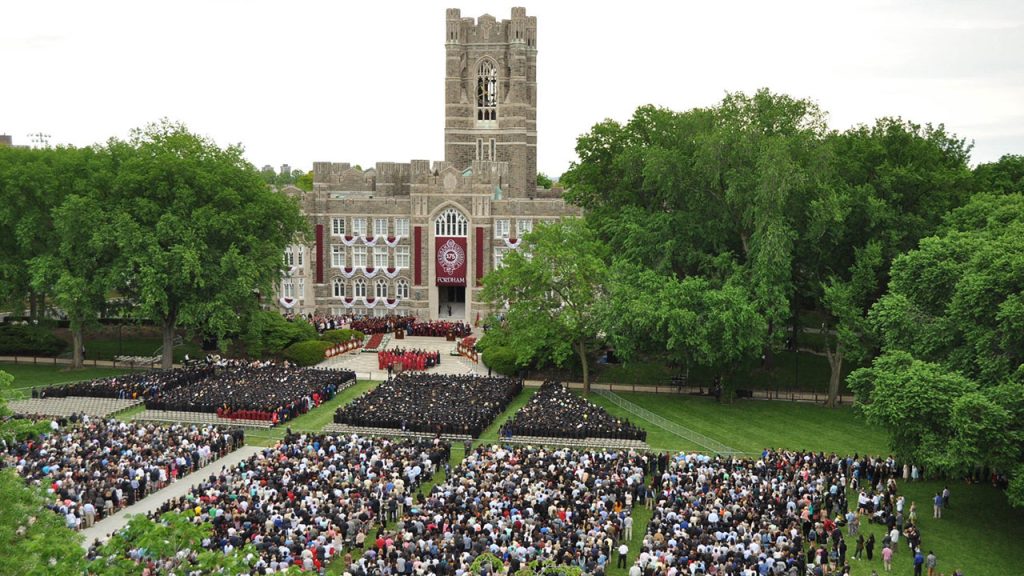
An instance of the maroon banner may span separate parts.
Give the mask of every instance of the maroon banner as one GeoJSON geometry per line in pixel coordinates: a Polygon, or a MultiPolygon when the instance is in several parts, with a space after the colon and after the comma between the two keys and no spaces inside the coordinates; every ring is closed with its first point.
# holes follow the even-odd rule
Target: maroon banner
{"type": "Polygon", "coordinates": [[[321,285],[324,281],[324,276],[323,272],[324,268],[323,264],[324,256],[324,248],[323,244],[324,240],[324,227],[322,224],[318,224],[315,229],[316,249],[316,283],[321,285]]]}
{"type": "Polygon", "coordinates": [[[467,266],[467,239],[463,237],[435,237],[436,285],[441,286],[466,286],[467,266]]]}
{"type": "Polygon", "coordinates": [[[484,236],[484,228],[478,226],[476,229],[475,252],[476,256],[475,261],[475,272],[476,284],[479,286],[484,275],[484,268],[483,264],[484,258],[483,254],[484,236]]]}
{"type": "Polygon", "coordinates": [[[421,271],[422,233],[422,226],[414,226],[414,240],[413,244],[414,256],[414,260],[413,264],[414,268],[414,285],[418,286],[422,285],[421,271]]]}

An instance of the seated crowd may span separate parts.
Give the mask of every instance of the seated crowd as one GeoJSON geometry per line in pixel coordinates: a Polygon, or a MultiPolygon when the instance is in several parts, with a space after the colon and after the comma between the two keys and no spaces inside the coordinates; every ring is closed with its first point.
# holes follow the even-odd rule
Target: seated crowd
{"type": "MultiPolygon", "coordinates": [[[[289,434],[273,448],[268,448],[232,468],[211,476],[182,497],[167,502],[152,516],[156,517],[168,511],[194,512],[193,522],[211,522],[214,534],[203,542],[205,548],[227,552],[252,542],[259,554],[255,567],[257,574],[280,572],[293,565],[309,570],[318,570],[343,547],[361,546],[375,523],[381,523],[412,505],[412,496],[423,482],[431,478],[437,465],[449,457],[449,446],[439,442],[395,442],[343,436],[289,434]]],[[[162,560],[146,558],[144,550],[128,551],[141,564],[162,560]]]]}
{"type": "Polygon", "coordinates": [[[53,499],[50,508],[63,515],[69,528],[86,527],[187,474],[242,445],[245,438],[241,430],[229,430],[208,426],[183,425],[159,426],[74,416],[61,425],[54,422],[54,431],[40,437],[10,444],[3,456],[4,464],[14,468],[28,483],[45,487],[53,499]]]}
{"type": "Polygon", "coordinates": [[[330,399],[356,377],[353,372],[311,369],[269,364],[250,364],[243,366],[219,369],[209,377],[185,386],[159,392],[153,397],[147,397],[145,404],[148,409],[216,413],[223,417],[270,421],[274,423],[286,422],[330,399]]]}
{"type": "Polygon", "coordinates": [[[421,371],[441,365],[441,353],[436,351],[393,349],[378,352],[378,359],[379,369],[399,372],[404,371],[421,371]]]}
{"type": "Polygon", "coordinates": [[[581,567],[586,575],[603,573],[619,540],[630,538],[632,528],[631,505],[642,501],[648,457],[642,454],[605,451],[589,452],[522,447],[480,447],[468,453],[456,470],[402,514],[393,529],[380,532],[367,550],[344,561],[353,576],[376,574],[466,574],[474,558],[487,551],[502,559],[512,575],[531,561],[542,560],[581,567]]]}
{"type": "MultiPolygon", "coordinates": [[[[842,527],[846,527],[848,537],[858,536],[861,515],[871,513],[871,506],[849,511],[845,490],[854,468],[868,465],[867,460],[801,452],[764,451],[759,460],[734,460],[687,454],[670,461],[661,458],[651,486],[653,513],[635,568],[637,574],[651,575],[680,574],[734,574],[745,576],[764,574],[806,575],[849,574],[849,557],[859,553],[864,541],[859,535],[857,552],[849,554],[842,527]]],[[[894,467],[880,467],[873,477],[883,501],[895,499],[894,467]]],[[[873,538],[867,552],[871,559],[873,538]]]]}
{"type": "Polygon", "coordinates": [[[476,437],[499,415],[522,389],[522,381],[505,377],[485,377],[473,375],[456,375],[415,373],[398,376],[340,408],[335,413],[334,422],[356,426],[369,426],[431,433],[466,434],[476,437]]]}
{"type": "Polygon", "coordinates": [[[560,382],[547,381],[532,397],[529,402],[501,427],[500,433],[505,439],[519,435],[571,438],[608,438],[646,441],[646,431],[625,420],[613,416],[603,409],[571,391],[560,382]]]}
{"type": "Polygon", "coordinates": [[[127,399],[141,399],[154,397],[160,392],[203,380],[211,375],[213,371],[209,366],[193,366],[186,369],[160,370],[123,374],[118,376],[71,383],[66,385],[54,386],[32,391],[33,398],[61,398],[75,396],[127,399]]]}

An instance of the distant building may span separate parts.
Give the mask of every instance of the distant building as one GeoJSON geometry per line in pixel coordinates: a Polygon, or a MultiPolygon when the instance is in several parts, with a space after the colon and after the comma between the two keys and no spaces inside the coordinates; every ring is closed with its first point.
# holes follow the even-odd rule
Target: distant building
{"type": "Polygon", "coordinates": [[[292,170],[289,164],[282,164],[280,168],[280,170],[279,174],[282,176],[290,176],[292,172],[292,170]]]}
{"type": "Polygon", "coordinates": [[[8,135],[0,135],[0,146],[9,146],[7,147],[13,146],[13,140],[12,136],[8,135]]]}
{"type": "Polygon", "coordinates": [[[359,171],[348,163],[314,162],[312,193],[292,187],[285,189],[297,196],[314,232],[312,246],[289,246],[284,258],[291,271],[282,279],[278,301],[281,306],[294,311],[361,315],[414,314],[424,318],[473,320],[487,311],[480,297],[481,281],[536,223],[579,214],[579,210],[563,202],[561,190],[547,190],[536,187],[536,94],[537,20],[520,7],[512,9],[511,20],[496,21],[494,17],[462,18],[459,9],[447,9],[445,33],[446,59],[445,96],[445,157],[444,161],[413,160],[407,163],[378,162],[374,168],[359,171]]]}

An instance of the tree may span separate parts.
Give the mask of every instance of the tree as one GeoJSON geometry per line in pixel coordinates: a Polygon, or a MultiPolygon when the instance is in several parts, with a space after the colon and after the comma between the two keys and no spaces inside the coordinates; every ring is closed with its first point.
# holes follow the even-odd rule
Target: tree
{"type": "Polygon", "coordinates": [[[1024,194],[1024,156],[1007,154],[1001,157],[998,161],[979,165],[974,169],[973,174],[975,182],[975,190],[980,192],[1024,194]]]}
{"type": "Polygon", "coordinates": [[[239,314],[258,305],[253,292],[270,293],[272,283],[279,279],[283,266],[283,249],[306,226],[295,201],[267,187],[251,164],[244,160],[239,145],[221,149],[211,141],[190,133],[184,125],[165,121],[134,131],[129,142],[112,141],[107,145],[116,165],[109,209],[118,252],[119,273],[125,290],[136,298],[140,314],[161,325],[163,333],[163,367],[171,367],[175,329],[180,325],[220,338],[238,327],[239,314]]]}
{"type": "Polygon", "coordinates": [[[552,179],[543,172],[538,172],[536,180],[537,186],[545,189],[549,189],[552,187],[553,183],[552,179]]]}
{"type": "Polygon", "coordinates": [[[83,367],[83,331],[86,326],[94,323],[105,306],[107,293],[114,283],[111,273],[115,256],[102,190],[109,185],[110,173],[106,155],[91,149],[60,149],[55,152],[68,156],[68,160],[62,163],[61,170],[67,172],[62,179],[74,182],[74,188],[67,191],[68,195],[52,212],[53,234],[50,250],[31,259],[28,264],[32,277],[31,286],[39,293],[50,292],[54,302],[68,318],[72,335],[73,360],[72,368],[83,367]]]}
{"type": "Polygon", "coordinates": [[[312,191],[313,187],[313,172],[309,171],[296,177],[294,181],[295,186],[305,191],[312,191]]]}
{"type": "Polygon", "coordinates": [[[62,202],[65,195],[76,188],[75,171],[65,166],[73,160],[74,152],[63,148],[29,148],[0,147],[0,301],[11,304],[14,309],[21,310],[27,295],[29,303],[29,316],[37,322],[44,317],[47,290],[39,291],[32,286],[31,272],[25,264],[33,258],[52,253],[53,230],[52,210],[62,202]]]}
{"type": "Polygon", "coordinates": [[[540,225],[524,237],[520,247],[506,256],[502,268],[488,274],[484,279],[483,296],[496,311],[507,307],[505,316],[509,338],[508,343],[516,352],[519,363],[526,364],[533,360],[563,366],[574,355],[580,363],[585,393],[589,393],[589,357],[599,341],[600,327],[596,305],[604,296],[608,255],[605,247],[582,219],[566,219],[556,223],[540,225]]]}
{"type": "MultiPolygon", "coordinates": [[[[81,545],[81,536],[65,526],[64,518],[45,508],[51,501],[42,488],[27,486],[13,468],[0,469],[0,542],[4,551],[4,573],[45,576],[52,574],[80,574],[85,561],[81,545]]],[[[0,447],[35,431],[29,421],[21,419],[8,419],[9,413],[4,395],[0,394],[0,447]]],[[[14,378],[8,373],[0,370],[0,393],[9,386],[14,378]]]]}

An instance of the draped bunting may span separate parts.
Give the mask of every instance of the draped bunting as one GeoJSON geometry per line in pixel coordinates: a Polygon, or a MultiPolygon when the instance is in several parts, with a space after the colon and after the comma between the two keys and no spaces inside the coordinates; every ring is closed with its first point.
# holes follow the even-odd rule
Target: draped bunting
{"type": "Polygon", "coordinates": [[[356,273],[356,269],[354,268],[347,267],[340,270],[340,274],[347,279],[351,279],[356,273]]]}
{"type": "Polygon", "coordinates": [[[367,308],[371,309],[375,307],[379,301],[379,299],[372,297],[363,297],[364,304],[367,308]]]}
{"type": "Polygon", "coordinates": [[[383,273],[387,278],[392,279],[396,278],[400,273],[400,269],[396,268],[388,268],[384,270],[383,269],[383,273]]]}
{"type": "Polygon", "coordinates": [[[368,278],[374,278],[380,269],[372,267],[368,267],[363,269],[364,275],[368,278]]]}
{"type": "Polygon", "coordinates": [[[379,237],[363,237],[363,243],[367,246],[376,246],[379,237]]]}
{"type": "Polygon", "coordinates": [[[341,242],[346,246],[350,246],[354,245],[356,241],[359,238],[355,237],[346,235],[341,238],[341,242]]]}
{"type": "Polygon", "coordinates": [[[398,245],[402,238],[401,236],[390,236],[385,239],[385,244],[390,248],[394,248],[398,245]]]}
{"type": "Polygon", "coordinates": [[[389,299],[385,300],[384,304],[385,308],[389,309],[395,309],[399,305],[400,299],[396,298],[394,299],[389,299]]]}
{"type": "Polygon", "coordinates": [[[286,308],[289,309],[293,308],[297,302],[297,300],[293,298],[289,297],[281,297],[279,300],[280,304],[286,308]]]}
{"type": "Polygon", "coordinates": [[[518,238],[503,238],[505,244],[508,248],[512,249],[516,249],[521,244],[522,240],[518,238]]]}

